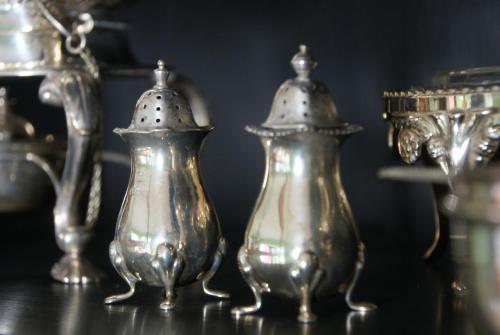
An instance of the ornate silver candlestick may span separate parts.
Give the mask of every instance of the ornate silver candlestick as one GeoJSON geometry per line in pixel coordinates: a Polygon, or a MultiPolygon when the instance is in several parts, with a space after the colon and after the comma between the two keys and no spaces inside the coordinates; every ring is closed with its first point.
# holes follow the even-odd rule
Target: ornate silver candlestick
{"type": "Polygon", "coordinates": [[[167,311],[175,308],[175,288],[202,280],[205,293],[216,297],[227,298],[227,293],[211,290],[206,286],[220,266],[226,250],[226,242],[222,236],[217,216],[204,188],[199,172],[198,153],[206,135],[213,127],[196,125],[189,102],[181,94],[167,86],[168,73],[163,62],[159,62],[159,68],[155,71],[157,80],[155,87],[144,93],[137,103],[132,122],[129,128],[114,130],[130,145],[132,171],[126,195],[118,218],[115,238],[110,247],[110,256],[115,269],[131,288],[127,293],[109,297],[104,302],[108,304],[123,300],[132,296],[137,282],[142,282],[149,285],[163,287],[165,291],[165,301],[161,303],[160,308],[167,311]]]}
{"type": "Polygon", "coordinates": [[[291,63],[298,76],[282,84],[275,96],[269,117],[262,126],[250,126],[245,129],[260,137],[266,152],[266,171],[262,189],[247,227],[244,244],[238,254],[239,269],[254,294],[256,302],[252,306],[233,308],[232,313],[237,316],[258,311],[262,304],[261,295],[267,293],[298,299],[300,303],[298,321],[303,322],[313,322],[316,318],[311,309],[311,302],[314,297],[328,296],[344,291],[349,308],[364,312],[376,308],[372,304],[352,302],[352,293],[358,278],[364,266],[365,249],[359,237],[348,201],[341,184],[338,161],[340,145],[347,136],[361,130],[360,126],[350,125],[341,120],[327,88],[323,83],[309,79],[309,74],[317,66],[306,46],[300,46],[300,52],[295,55],[291,63]]]}

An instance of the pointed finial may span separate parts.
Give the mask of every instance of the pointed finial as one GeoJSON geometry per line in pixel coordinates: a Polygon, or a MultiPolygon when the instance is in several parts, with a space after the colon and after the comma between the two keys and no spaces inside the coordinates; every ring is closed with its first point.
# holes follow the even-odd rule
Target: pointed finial
{"type": "Polygon", "coordinates": [[[163,60],[159,60],[158,63],[158,67],[155,71],[156,83],[155,87],[159,88],[164,87],[167,85],[167,81],[169,76],[169,73],[163,60]]]}
{"type": "Polygon", "coordinates": [[[295,54],[291,61],[292,66],[297,74],[297,78],[300,80],[309,80],[309,74],[317,67],[317,63],[311,55],[309,49],[306,45],[299,45],[299,53],[295,54]]]}

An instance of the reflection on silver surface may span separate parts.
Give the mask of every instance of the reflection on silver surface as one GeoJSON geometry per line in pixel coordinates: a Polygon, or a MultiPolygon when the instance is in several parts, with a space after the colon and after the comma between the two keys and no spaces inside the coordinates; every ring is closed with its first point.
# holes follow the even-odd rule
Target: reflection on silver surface
{"type": "Polygon", "coordinates": [[[305,323],[316,321],[316,317],[311,310],[312,297],[323,297],[346,292],[346,300],[351,308],[362,311],[372,310],[375,305],[355,303],[350,300],[355,282],[364,265],[364,247],[359,238],[351,210],[340,179],[338,156],[341,144],[348,135],[360,130],[359,126],[349,125],[341,120],[327,88],[323,83],[309,79],[309,73],[317,66],[306,46],[302,46],[291,62],[298,76],[282,84],[275,96],[269,117],[262,126],[247,127],[248,131],[259,136],[266,152],[266,170],[262,189],[247,227],[244,244],[238,254],[239,267],[244,279],[250,287],[255,297],[255,305],[233,308],[232,313],[237,317],[258,311],[262,304],[262,294],[268,293],[300,300],[298,320],[305,323]]]}
{"type": "Polygon", "coordinates": [[[498,334],[500,330],[500,170],[498,166],[479,169],[473,173],[465,174],[456,180],[456,192],[447,199],[446,206],[452,216],[453,224],[464,228],[464,234],[468,233],[468,239],[463,240],[463,247],[466,251],[467,261],[461,262],[462,272],[467,275],[467,284],[471,286],[472,295],[470,299],[472,315],[479,334],[498,334]]]}
{"type": "Polygon", "coordinates": [[[194,119],[191,108],[186,98],[167,85],[168,72],[160,60],[156,75],[156,86],[142,95],[138,102],[129,128],[115,130],[130,147],[132,169],[127,192],[118,219],[114,241],[110,244],[110,258],[116,270],[129,286],[129,292],[109,297],[105,301],[106,305],[132,297],[137,282],[165,288],[165,299],[159,307],[167,312],[175,308],[176,288],[202,280],[204,292],[208,295],[224,298],[229,297],[226,293],[208,289],[208,282],[219,268],[226,251],[226,242],[222,236],[217,216],[204,188],[199,171],[198,153],[211,126],[199,127],[194,119]]]}

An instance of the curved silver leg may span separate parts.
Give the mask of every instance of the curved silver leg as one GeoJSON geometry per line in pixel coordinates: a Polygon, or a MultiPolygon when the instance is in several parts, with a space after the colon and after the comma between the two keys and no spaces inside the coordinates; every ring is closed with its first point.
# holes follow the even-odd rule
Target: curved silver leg
{"type": "Polygon", "coordinates": [[[136,285],[137,279],[127,268],[122,254],[119,245],[114,241],[112,241],[109,248],[111,263],[112,261],[113,266],[117,272],[126,282],[129,286],[129,291],[123,294],[115,295],[106,298],[104,302],[106,304],[110,304],[130,298],[134,294],[136,285]]]}
{"type": "Polygon", "coordinates": [[[86,71],[63,71],[51,73],[45,78],[40,87],[39,95],[42,102],[64,108],[67,123],[68,141],[66,160],[54,211],[56,240],[59,247],[66,253],[60,261],[53,266],[51,273],[53,278],[62,282],[72,284],[78,284],[98,281],[102,277],[102,273],[95,268],[81,256],[83,250],[92,235],[92,229],[97,217],[100,205],[100,160],[99,156],[101,119],[101,108],[99,100],[99,90],[97,81],[86,71]],[[80,212],[82,202],[87,200],[84,194],[91,188],[85,221],[82,225],[82,216],[80,212]]]}
{"type": "Polygon", "coordinates": [[[219,244],[215,254],[213,263],[209,271],[206,275],[202,282],[204,292],[208,295],[220,298],[228,298],[231,296],[227,293],[222,291],[214,290],[208,288],[208,283],[216,273],[220,267],[224,258],[226,253],[227,245],[226,241],[222,236],[219,240],[219,244]]]}
{"type": "Polygon", "coordinates": [[[184,268],[184,260],[182,254],[182,244],[177,249],[172,245],[168,243],[162,243],[157,247],[155,260],[153,262],[153,266],[164,285],[165,289],[165,300],[160,304],[160,308],[165,311],[174,310],[176,297],[175,288],[177,282],[184,268]]]}
{"type": "Polygon", "coordinates": [[[311,307],[311,302],[314,290],[315,290],[324,272],[324,271],[319,268],[319,263],[316,254],[310,251],[305,251],[300,254],[296,262],[290,270],[290,276],[298,294],[300,295],[300,306],[299,310],[298,321],[305,323],[315,322],[317,318],[312,312],[311,307]]]}
{"type": "Polygon", "coordinates": [[[358,259],[356,263],[354,276],[346,292],[345,298],[346,302],[350,309],[355,311],[364,313],[373,310],[377,308],[377,306],[371,303],[365,302],[366,303],[360,302],[352,302],[352,294],[361,273],[364,267],[365,261],[365,248],[364,244],[360,243],[358,249],[359,247],[358,254],[358,259]]]}
{"type": "Polygon", "coordinates": [[[255,305],[236,307],[231,310],[231,314],[237,317],[243,315],[257,312],[261,308],[262,302],[262,293],[267,293],[271,291],[266,283],[258,283],[254,276],[253,269],[248,261],[248,256],[247,251],[245,247],[241,247],[238,253],[238,263],[239,269],[242,274],[244,280],[250,287],[254,295],[255,299],[255,305]]]}

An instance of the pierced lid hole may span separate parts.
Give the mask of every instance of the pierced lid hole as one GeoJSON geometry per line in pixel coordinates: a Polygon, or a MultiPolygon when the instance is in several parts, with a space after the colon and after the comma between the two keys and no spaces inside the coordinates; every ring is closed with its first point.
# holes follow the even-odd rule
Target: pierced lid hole
{"type": "Polygon", "coordinates": [[[161,107],[158,106],[156,109],[157,111],[161,111],[161,107]]]}
{"type": "Polygon", "coordinates": [[[160,123],[161,120],[158,118],[157,120],[156,118],[156,123],[160,123]]]}
{"type": "Polygon", "coordinates": [[[140,121],[143,123],[145,120],[145,118],[141,118],[140,121]]]}
{"type": "Polygon", "coordinates": [[[180,110],[180,106],[178,105],[175,106],[177,110],[180,110]]]}
{"type": "Polygon", "coordinates": [[[146,103],[143,107],[145,110],[147,108],[147,104],[146,103]]]}
{"type": "Polygon", "coordinates": [[[303,113],[304,118],[305,117],[308,117],[308,113],[303,113]]]}
{"type": "Polygon", "coordinates": [[[182,123],[182,121],[179,117],[178,122],[181,123],[182,123]]]}
{"type": "Polygon", "coordinates": [[[156,97],[157,100],[161,100],[163,98],[159,95],[157,96],[156,97]]]}

